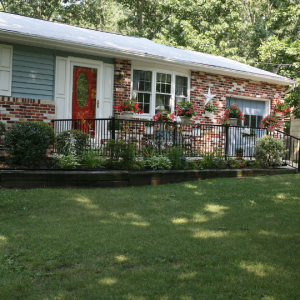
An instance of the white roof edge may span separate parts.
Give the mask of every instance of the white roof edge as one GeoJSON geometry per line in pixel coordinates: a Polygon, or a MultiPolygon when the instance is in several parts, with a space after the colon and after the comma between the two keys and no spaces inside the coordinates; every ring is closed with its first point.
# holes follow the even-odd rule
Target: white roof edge
{"type": "MultiPolygon", "coordinates": [[[[72,47],[70,47],[70,41],[59,39],[43,37],[39,35],[34,35],[21,33],[11,30],[2,30],[0,33],[0,37],[8,38],[13,42],[19,43],[24,40],[27,44],[31,42],[40,44],[40,46],[47,48],[47,44],[49,46],[68,48],[74,50],[74,46],[93,52],[94,55],[99,55],[112,56],[111,54],[123,56],[119,58],[136,59],[150,59],[157,62],[163,62],[164,64],[173,65],[175,63],[180,66],[187,67],[194,71],[203,72],[208,72],[235,77],[241,77],[256,81],[264,81],[270,83],[281,85],[290,85],[295,84],[298,82],[282,76],[275,76],[258,74],[251,72],[241,71],[234,69],[211,65],[172,59],[166,57],[144,53],[136,51],[117,50],[113,48],[102,46],[100,47],[89,44],[76,42],[72,42],[72,47]]],[[[112,58],[118,58],[117,56],[112,58]]]]}

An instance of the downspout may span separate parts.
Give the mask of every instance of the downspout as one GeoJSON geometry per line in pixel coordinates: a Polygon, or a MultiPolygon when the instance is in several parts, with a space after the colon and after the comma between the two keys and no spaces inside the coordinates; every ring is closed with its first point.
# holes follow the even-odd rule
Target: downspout
{"type": "Polygon", "coordinates": [[[284,96],[285,95],[291,91],[295,89],[296,83],[295,83],[291,86],[293,87],[291,87],[286,91],[284,92],[284,96]]]}
{"type": "MultiPolygon", "coordinates": [[[[293,87],[291,87],[286,91],[284,92],[284,96],[285,95],[291,91],[295,89],[296,83],[295,83],[291,86],[293,87]]],[[[290,129],[292,125],[292,119],[290,114],[290,129]]],[[[300,164],[299,165],[300,167],[300,164]]]]}

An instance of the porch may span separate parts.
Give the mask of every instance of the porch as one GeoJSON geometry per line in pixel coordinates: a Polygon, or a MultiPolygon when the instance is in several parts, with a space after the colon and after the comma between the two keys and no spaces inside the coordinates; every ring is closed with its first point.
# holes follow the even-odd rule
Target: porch
{"type": "MultiPolygon", "coordinates": [[[[55,133],[57,135],[62,132],[72,129],[76,129],[89,134],[89,147],[97,153],[102,154],[107,144],[111,139],[118,140],[127,141],[136,145],[137,149],[137,155],[142,156],[145,151],[150,148],[154,149],[157,154],[161,154],[168,151],[168,149],[174,146],[182,149],[185,157],[195,157],[200,158],[205,153],[217,152],[227,158],[236,156],[236,149],[241,148],[243,153],[243,157],[250,160],[254,158],[254,148],[257,139],[267,134],[279,140],[283,140],[288,153],[282,159],[283,163],[292,167],[300,171],[299,157],[300,149],[300,139],[292,136],[282,131],[276,130],[270,132],[266,129],[235,126],[207,124],[200,124],[192,123],[185,125],[177,122],[171,123],[143,120],[129,120],[113,118],[91,119],[57,119],[52,121],[55,133]]],[[[57,148],[54,144],[53,152],[57,153],[57,148]]]]}

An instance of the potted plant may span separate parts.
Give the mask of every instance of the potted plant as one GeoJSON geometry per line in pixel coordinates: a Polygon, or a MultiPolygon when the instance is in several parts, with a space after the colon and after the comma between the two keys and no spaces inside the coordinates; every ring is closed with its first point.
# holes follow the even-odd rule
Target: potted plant
{"type": "Polygon", "coordinates": [[[274,114],[278,117],[284,116],[286,114],[290,112],[290,109],[285,103],[281,102],[277,102],[277,103],[274,108],[274,114]]]}
{"type": "Polygon", "coordinates": [[[125,120],[129,120],[133,118],[133,114],[136,113],[141,114],[144,112],[138,107],[139,105],[135,99],[121,99],[123,100],[119,101],[117,105],[113,105],[114,108],[118,110],[118,112],[121,112],[125,120]]]}
{"type": "MultiPolygon", "coordinates": [[[[120,130],[121,132],[124,128],[122,124],[122,121],[120,119],[116,118],[115,119],[115,139],[118,139],[119,138],[120,130]]],[[[112,135],[111,131],[113,130],[112,126],[113,126],[112,120],[109,120],[107,128],[109,132],[110,131],[111,135],[112,137],[112,135]]]]}
{"type": "Polygon", "coordinates": [[[224,118],[227,119],[227,124],[234,126],[237,125],[237,121],[240,120],[242,120],[241,121],[245,119],[243,115],[243,114],[240,109],[237,105],[238,104],[234,104],[230,106],[225,110],[224,118]]]}
{"type": "MultiPolygon", "coordinates": [[[[175,117],[175,113],[170,113],[170,112],[166,110],[162,110],[158,112],[153,117],[154,122],[155,121],[159,121],[165,123],[170,123],[174,122],[175,117]]],[[[166,124],[160,124],[161,130],[164,130],[164,125],[166,124]]]]}
{"type": "Polygon", "coordinates": [[[144,124],[145,130],[145,134],[153,134],[154,124],[156,123],[152,122],[145,122],[144,124]]]}
{"type": "Polygon", "coordinates": [[[210,104],[208,104],[206,105],[204,111],[205,109],[205,117],[213,118],[213,115],[216,111],[216,107],[215,107],[210,104]]]}
{"type": "Polygon", "coordinates": [[[197,103],[193,104],[190,102],[186,102],[182,101],[177,104],[175,110],[177,116],[180,116],[181,122],[183,124],[187,124],[189,123],[191,118],[196,115],[196,110],[198,107],[197,103]]]}
{"type": "Polygon", "coordinates": [[[243,154],[243,148],[236,148],[235,151],[237,159],[238,160],[242,160],[243,154]]]}
{"type": "Polygon", "coordinates": [[[269,115],[267,116],[261,120],[261,129],[265,128],[269,131],[272,132],[282,124],[282,122],[274,115],[269,115]]]}

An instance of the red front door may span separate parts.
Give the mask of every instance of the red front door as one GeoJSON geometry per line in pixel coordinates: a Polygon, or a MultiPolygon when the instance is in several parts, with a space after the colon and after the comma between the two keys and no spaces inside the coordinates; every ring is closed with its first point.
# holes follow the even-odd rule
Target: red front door
{"type": "Polygon", "coordinates": [[[73,79],[72,102],[72,119],[76,119],[76,121],[73,121],[73,129],[77,129],[93,135],[94,134],[95,126],[94,121],[88,119],[95,119],[96,101],[97,75],[97,69],[90,68],[77,66],[73,66],[73,79]]]}

